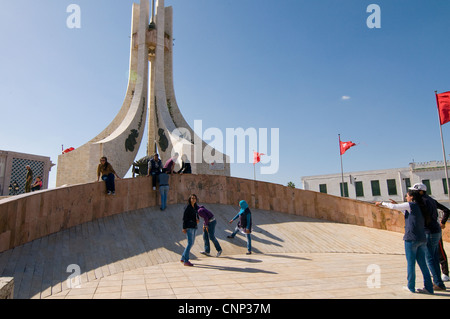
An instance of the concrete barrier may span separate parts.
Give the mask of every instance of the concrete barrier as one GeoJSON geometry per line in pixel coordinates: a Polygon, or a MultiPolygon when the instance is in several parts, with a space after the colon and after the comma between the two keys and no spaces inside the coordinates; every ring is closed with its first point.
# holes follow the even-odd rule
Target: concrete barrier
{"type": "MultiPolygon", "coordinates": [[[[159,192],[152,190],[150,177],[141,177],[116,180],[116,195],[106,195],[104,181],[57,188],[19,195],[0,200],[0,252],[19,246],[36,239],[95,219],[153,206],[160,205],[159,192]]],[[[240,200],[244,199],[249,203],[250,207],[321,219],[330,221],[364,226],[398,232],[404,232],[404,217],[400,212],[378,207],[368,203],[305,190],[291,188],[277,184],[225,176],[201,175],[171,175],[168,204],[187,203],[188,196],[192,193],[196,193],[201,203],[237,205],[240,200]]],[[[444,232],[444,240],[449,241],[449,234],[444,232]]]]}
{"type": "Polygon", "coordinates": [[[13,299],[14,293],[14,279],[11,277],[0,277],[0,300],[3,299],[13,299]]]}

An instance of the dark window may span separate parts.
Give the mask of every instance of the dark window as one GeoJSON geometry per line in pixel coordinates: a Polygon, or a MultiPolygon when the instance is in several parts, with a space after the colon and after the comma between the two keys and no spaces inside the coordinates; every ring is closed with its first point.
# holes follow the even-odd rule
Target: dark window
{"type": "Polygon", "coordinates": [[[375,196],[380,196],[381,194],[380,189],[380,185],[378,180],[373,180],[371,181],[372,195],[375,196]]]}
{"type": "Polygon", "coordinates": [[[404,179],[406,188],[407,191],[411,186],[411,183],[410,178],[406,178],[404,179]]]}
{"type": "Polygon", "coordinates": [[[445,178],[443,178],[442,181],[444,190],[444,194],[448,194],[448,183],[447,183],[445,178]]]}
{"type": "Polygon", "coordinates": [[[357,181],[356,183],[355,181],[355,186],[356,196],[359,197],[364,197],[364,194],[363,185],[362,181],[357,181]]]}
{"type": "Polygon", "coordinates": [[[426,184],[427,190],[427,194],[430,195],[432,194],[431,189],[430,180],[426,179],[428,180],[422,180],[422,182],[425,186],[426,184]]]}
{"type": "Polygon", "coordinates": [[[324,193],[327,194],[327,185],[325,184],[319,184],[319,189],[320,193],[324,193]]]}
{"type": "Polygon", "coordinates": [[[397,191],[395,179],[389,179],[387,180],[388,194],[391,195],[397,195],[397,191]]]}
{"type": "Polygon", "coordinates": [[[340,183],[340,188],[341,196],[344,197],[349,197],[348,190],[348,186],[347,182],[344,182],[344,187],[342,187],[342,183],[340,183]],[[342,189],[344,188],[344,195],[342,189]]]}

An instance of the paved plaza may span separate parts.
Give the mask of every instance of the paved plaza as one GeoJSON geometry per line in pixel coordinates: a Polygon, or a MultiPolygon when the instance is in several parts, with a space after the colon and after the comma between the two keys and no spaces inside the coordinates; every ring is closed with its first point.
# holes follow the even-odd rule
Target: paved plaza
{"type": "MultiPolygon", "coordinates": [[[[406,284],[406,264],[403,245],[402,234],[353,225],[335,223],[298,216],[260,210],[252,210],[254,229],[252,236],[253,254],[246,255],[246,242],[244,236],[238,234],[233,240],[225,237],[233,231],[236,222],[229,226],[228,222],[237,212],[237,206],[204,205],[215,214],[217,221],[216,233],[224,252],[218,259],[213,245],[210,258],[201,254],[203,242],[199,226],[195,244],[191,252],[193,267],[186,267],[179,261],[186,244],[185,236],[181,231],[182,205],[174,205],[161,212],[158,208],[150,208],[121,214],[96,220],[37,240],[0,254],[0,275],[15,278],[14,299],[193,299],[332,299],[336,298],[367,299],[445,299],[450,297],[450,291],[438,291],[433,295],[414,294],[402,289],[406,284]]],[[[417,266],[417,288],[423,288],[422,276],[417,266]]],[[[448,243],[445,248],[450,251],[448,243]]]]}

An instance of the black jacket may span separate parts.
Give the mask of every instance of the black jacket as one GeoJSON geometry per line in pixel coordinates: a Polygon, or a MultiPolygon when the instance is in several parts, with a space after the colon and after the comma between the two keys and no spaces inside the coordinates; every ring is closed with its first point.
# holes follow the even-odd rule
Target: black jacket
{"type": "Polygon", "coordinates": [[[198,212],[198,206],[196,203],[195,208],[191,205],[187,205],[185,208],[183,216],[183,229],[192,228],[197,228],[198,212]]]}

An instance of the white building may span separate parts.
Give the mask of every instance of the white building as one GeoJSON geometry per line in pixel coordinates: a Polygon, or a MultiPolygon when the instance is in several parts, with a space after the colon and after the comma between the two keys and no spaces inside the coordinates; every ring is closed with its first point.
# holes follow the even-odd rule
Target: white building
{"type": "MultiPolygon", "coordinates": [[[[376,201],[387,201],[390,199],[400,202],[404,201],[404,197],[408,188],[416,183],[420,182],[426,185],[428,190],[427,193],[438,201],[448,205],[448,190],[445,178],[445,170],[444,161],[431,161],[424,163],[410,163],[409,167],[403,168],[355,172],[344,172],[344,194],[342,194],[342,174],[337,174],[310,176],[302,177],[303,189],[308,190],[315,191],[337,196],[343,196],[359,200],[371,202],[376,201]]],[[[450,166],[450,161],[447,165],[450,166]]]]}

